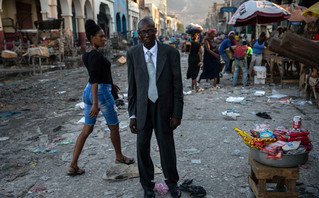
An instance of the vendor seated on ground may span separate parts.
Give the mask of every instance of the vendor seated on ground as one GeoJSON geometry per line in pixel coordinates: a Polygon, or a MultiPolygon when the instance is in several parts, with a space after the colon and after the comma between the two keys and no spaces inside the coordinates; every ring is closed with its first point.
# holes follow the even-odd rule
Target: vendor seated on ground
{"type": "Polygon", "coordinates": [[[234,54],[234,65],[235,69],[233,77],[233,86],[236,86],[237,84],[238,77],[239,73],[240,68],[241,69],[243,74],[242,79],[243,86],[247,86],[248,74],[248,67],[246,58],[248,49],[247,42],[245,39],[242,43],[242,45],[240,45],[235,49],[234,54]]]}

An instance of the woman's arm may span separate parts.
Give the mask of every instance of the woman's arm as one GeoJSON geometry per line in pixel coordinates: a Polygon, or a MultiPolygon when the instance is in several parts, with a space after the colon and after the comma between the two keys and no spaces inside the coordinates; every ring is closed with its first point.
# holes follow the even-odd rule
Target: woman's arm
{"type": "Polygon", "coordinates": [[[205,52],[206,51],[213,55],[218,59],[220,58],[220,55],[210,49],[210,45],[208,41],[206,39],[204,44],[205,48],[205,52]]]}
{"type": "Polygon", "coordinates": [[[199,68],[202,64],[202,53],[203,55],[202,50],[202,46],[200,46],[199,51],[198,53],[200,58],[200,62],[198,64],[199,68]]]}
{"type": "Polygon", "coordinates": [[[93,101],[93,103],[90,113],[89,112],[90,118],[94,119],[96,118],[99,111],[98,106],[98,83],[95,83],[91,84],[91,89],[93,101]]]}

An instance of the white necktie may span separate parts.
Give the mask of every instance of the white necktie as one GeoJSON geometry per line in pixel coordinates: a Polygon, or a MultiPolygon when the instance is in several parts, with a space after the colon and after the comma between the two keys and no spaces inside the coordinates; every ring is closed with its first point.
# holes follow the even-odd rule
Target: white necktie
{"type": "Polygon", "coordinates": [[[151,57],[152,55],[153,54],[149,51],[146,52],[146,53],[148,56],[147,67],[149,78],[148,96],[149,100],[150,99],[154,104],[158,98],[158,93],[156,83],[156,72],[154,64],[151,57]]]}

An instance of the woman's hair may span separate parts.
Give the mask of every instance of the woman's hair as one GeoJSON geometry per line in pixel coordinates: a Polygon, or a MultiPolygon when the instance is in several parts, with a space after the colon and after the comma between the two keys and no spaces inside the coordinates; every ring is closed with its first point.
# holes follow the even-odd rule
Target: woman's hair
{"type": "Polygon", "coordinates": [[[266,33],[265,32],[261,32],[260,37],[266,37],[266,33]]]}
{"type": "Polygon", "coordinates": [[[98,31],[102,30],[102,28],[96,24],[94,20],[90,19],[88,19],[85,24],[85,31],[87,39],[91,42],[91,36],[95,36],[96,35],[98,31]]]}

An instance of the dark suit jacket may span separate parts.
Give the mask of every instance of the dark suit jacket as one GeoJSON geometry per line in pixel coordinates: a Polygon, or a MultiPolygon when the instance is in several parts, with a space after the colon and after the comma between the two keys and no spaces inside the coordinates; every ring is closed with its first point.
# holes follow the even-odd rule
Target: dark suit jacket
{"type": "MultiPolygon", "coordinates": [[[[157,102],[158,106],[157,110],[160,111],[161,120],[169,125],[170,118],[182,118],[183,106],[183,89],[180,62],[180,54],[176,49],[168,45],[158,43],[156,74],[156,81],[159,97],[157,102]]],[[[129,116],[136,115],[137,123],[137,129],[140,130],[144,128],[147,114],[148,98],[148,74],[147,67],[143,50],[143,45],[140,44],[130,49],[127,53],[128,79],[128,99],[129,103],[128,106],[129,116]]]]}

